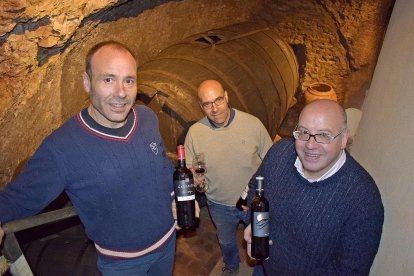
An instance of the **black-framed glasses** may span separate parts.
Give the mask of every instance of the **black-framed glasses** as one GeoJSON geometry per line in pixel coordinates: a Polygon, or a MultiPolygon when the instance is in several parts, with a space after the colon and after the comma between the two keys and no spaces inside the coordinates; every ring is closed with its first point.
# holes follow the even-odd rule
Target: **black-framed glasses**
{"type": "Polygon", "coordinates": [[[221,105],[225,102],[225,98],[224,96],[221,96],[217,97],[214,101],[210,102],[206,102],[200,103],[200,104],[203,109],[211,109],[213,107],[213,103],[215,106],[219,106],[221,105]]]}
{"type": "Polygon", "coordinates": [[[346,130],[345,126],[338,134],[334,135],[334,136],[327,133],[311,134],[307,131],[303,130],[297,130],[293,131],[293,135],[295,139],[302,141],[309,141],[310,138],[313,137],[317,143],[325,144],[329,144],[346,130]]]}

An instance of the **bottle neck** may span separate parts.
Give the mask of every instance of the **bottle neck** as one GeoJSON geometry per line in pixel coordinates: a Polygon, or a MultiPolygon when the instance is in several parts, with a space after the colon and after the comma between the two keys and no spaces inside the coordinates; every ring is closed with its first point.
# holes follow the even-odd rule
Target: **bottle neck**
{"type": "Polygon", "coordinates": [[[262,197],[263,193],[263,192],[262,188],[261,190],[256,190],[256,195],[260,197],[262,197]]]}
{"type": "Polygon", "coordinates": [[[183,145],[178,145],[177,148],[178,165],[181,169],[182,168],[186,167],[185,160],[185,149],[183,145]]]}
{"type": "Polygon", "coordinates": [[[178,165],[181,169],[182,168],[186,167],[186,164],[185,159],[178,159],[178,165]]]}

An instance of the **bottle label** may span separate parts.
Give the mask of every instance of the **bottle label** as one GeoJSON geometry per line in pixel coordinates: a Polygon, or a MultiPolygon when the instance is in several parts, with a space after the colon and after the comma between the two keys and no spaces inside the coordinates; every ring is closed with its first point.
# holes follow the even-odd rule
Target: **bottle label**
{"type": "Polygon", "coordinates": [[[184,179],[186,180],[174,180],[175,193],[176,195],[177,201],[184,201],[195,200],[195,190],[193,180],[189,178],[184,179]]]}
{"type": "Polygon", "coordinates": [[[253,229],[253,236],[258,237],[268,237],[269,235],[269,212],[253,212],[253,219],[252,223],[253,229]]]}

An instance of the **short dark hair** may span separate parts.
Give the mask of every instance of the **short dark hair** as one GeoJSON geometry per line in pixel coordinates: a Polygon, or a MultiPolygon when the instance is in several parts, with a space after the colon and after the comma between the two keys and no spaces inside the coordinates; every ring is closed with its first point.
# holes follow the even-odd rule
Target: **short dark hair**
{"type": "Polygon", "coordinates": [[[91,62],[93,55],[100,49],[107,46],[113,47],[113,48],[121,51],[125,51],[131,54],[131,55],[136,61],[136,57],[134,53],[125,45],[119,42],[111,40],[107,41],[104,41],[97,44],[90,49],[87,54],[85,60],[85,71],[91,79],[92,73],[91,62]]]}

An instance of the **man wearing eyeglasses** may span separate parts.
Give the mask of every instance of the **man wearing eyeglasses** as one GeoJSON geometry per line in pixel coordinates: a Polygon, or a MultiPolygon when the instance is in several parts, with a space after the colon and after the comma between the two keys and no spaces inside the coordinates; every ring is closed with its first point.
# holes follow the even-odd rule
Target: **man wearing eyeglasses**
{"type": "MultiPolygon", "coordinates": [[[[275,144],[269,151],[261,166],[251,180],[258,175],[265,176],[265,196],[269,199],[270,209],[270,237],[272,241],[269,259],[263,263],[263,267],[255,267],[255,275],[368,275],[379,245],[384,217],[384,212],[380,194],[374,181],[366,170],[345,150],[349,136],[345,111],[338,103],[328,100],[317,100],[305,106],[300,115],[298,124],[293,133],[294,139],[284,139],[275,144]]],[[[244,237],[250,251],[251,235],[250,224],[245,230],[244,237]]],[[[247,196],[247,202],[252,201],[253,193],[247,196]]]]}
{"type": "Polygon", "coordinates": [[[194,155],[204,153],[206,161],[206,169],[205,180],[209,186],[206,192],[208,208],[215,225],[223,257],[224,266],[222,275],[237,275],[240,261],[236,235],[240,220],[245,221],[248,215],[247,210],[243,211],[236,208],[236,203],[250,178],[254,174],[272,143],[271,139],[267,131],[258,118],[230,107],[227,93],[219,82],[215,80],[206,80],[199,85],[198,94],[200,106],[206,116],[190,127],[186,137],[185,143],[187,158],[187,162],[191,162],[194,155]]]}

